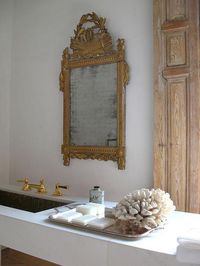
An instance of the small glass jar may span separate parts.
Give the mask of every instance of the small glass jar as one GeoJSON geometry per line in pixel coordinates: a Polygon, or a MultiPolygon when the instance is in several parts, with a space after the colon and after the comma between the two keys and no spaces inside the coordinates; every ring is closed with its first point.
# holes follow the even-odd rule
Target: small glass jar
{"type": "Polygon", "coordinates": [[[104,202],[104,191],[101,190],[99,186],[94,186],[94,188],[89,191],[89,201],[95,203],[103,204],[104,202]]]}

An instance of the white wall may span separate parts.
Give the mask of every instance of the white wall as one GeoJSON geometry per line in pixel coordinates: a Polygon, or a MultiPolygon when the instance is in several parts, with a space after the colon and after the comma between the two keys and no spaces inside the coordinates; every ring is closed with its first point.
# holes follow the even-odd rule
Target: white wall
{"type": "Polygon", "coordinates": [[[9,135],[10,113],[9,100],[10,96],[11,74],[11,60],[12,38],[12,31],[13,9],[13,0],[0,0],[0,184],[8,183],[9,179],[9,135]]]}
{"type": "Polygon", "coordinates": [[[10,95],[11,116],[10,121],[11,125],[10,136],[10,182],[15,183],[15,179],[30,175],[32,182],[37,182],[40,176],[44,176],[47,183],[52,186],[58,181],[62,184],[66,184],[70,186],[69,194],[81,196],[88,196],[89,189],[94,185],[100,185],[105,191],[105,199],[110,200],[119,200],[124,194],[137,188],[152,186],[152,132],[153,124],[152,61],[152,0],[126,0],[122,1],[110,0],[34,0],[19,0],[14,2],[14,12],[12,48],[12,85],[10,95]],[[117,170],[117,164],[113,162],[106,162],[72,159],[69,167],[64,167],[60,148],[62,141],[62,94],[59,90],[59,77],[61,56],[64,48],[69,45],[70,39],[82,15],[92,11],[107,18],[107,28],[114,38],[125,38],[127,51],[127,61],[130,67],[130,82],[127,88],[127,116],[126,139],[127,154],[126,171],[117,170]]]}

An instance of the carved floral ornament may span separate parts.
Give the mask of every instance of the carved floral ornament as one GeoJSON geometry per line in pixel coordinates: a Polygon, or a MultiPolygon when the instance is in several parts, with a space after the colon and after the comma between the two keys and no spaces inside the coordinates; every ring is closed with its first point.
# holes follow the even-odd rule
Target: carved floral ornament
{"type": "Polygon", "coordinates": [[[125,169],[125,135],[124,131],[125,127],[124,110],[125,103],[124,102],[124,90],[129,78],[129,71],[128,66],[125,60],[125,44],[124,39],[118,39],[116,50],[113,48],[113,44],[111,36],[105,26],[106,19],[98,16],[93,12],[82,16],[74,32],[74,36],[70,39],[70,49],[65,47],[62,57],[60,79],[60,90],[63,91],[64,97],[64,115],[63,138],[62,152],[65,166],[70,164],[70,158],[86,159],[107,160],[117,161],[119,169],[125,169]],[[70,89],[71,91],[70,78],[71,72],[75,69],[103,65],[107,65],[110,64],[117,64],[117,82],[116,80],[117,108],[118,112],[117,117],[117,142],[116,146],[97,146],[82,145],[78,146],[71,143],[70,134],[70,89]]]}

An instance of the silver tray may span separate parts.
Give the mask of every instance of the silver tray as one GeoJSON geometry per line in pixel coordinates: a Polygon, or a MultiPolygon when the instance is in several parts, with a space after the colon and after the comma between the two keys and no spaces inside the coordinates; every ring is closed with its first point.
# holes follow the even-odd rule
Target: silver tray
{"type": "MultiPolygon", "coordinates": [[[[138,238],[144,237],[148,235],[150,233],[156,229],[152,229],[150,230],[144,229],[144,231],[140,233],[136,232],[131,234],[124,234],[121,230],[118,224],[116,223],[104,229],[93,228],[86,225],[84,226],[75,224],[71,222],[63,221],[58,220],[60,219],[54,218],[54,215],[50,215],[49,217],[49,221],[66,226],[72,228],[77,229],[82,231],[86,231],[90,233],[96,233],[101,234],[112,237],[129,240],[135,240],[138,238]]],[[[105,213],[105,217],[110,218],[114,218],[111,213],[111,209],[107,209],[106,207],[105,213]]],[[[58,214],[57,212],[56,217],[59,217],[59,213],[58,214]]],[[[63,212],[60,212],[60,214],[61,216],[63,212]]]]}

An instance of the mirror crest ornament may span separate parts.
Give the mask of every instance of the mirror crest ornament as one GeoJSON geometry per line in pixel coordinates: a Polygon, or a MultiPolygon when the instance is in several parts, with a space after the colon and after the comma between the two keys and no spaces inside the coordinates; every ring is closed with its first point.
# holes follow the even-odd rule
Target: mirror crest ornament
{"type": "Polygon", "coordinates": [[[118,39],[117,44],[117,50],[113,49],[112,39],[105,26],[106,19],[98,16],[93,12],[82,16],[79,23],[74,31],[74,37],[71,39],[70,48],[65,48],[62,55],[60,79],[60,89],[63,93],[63,140],[62,151],[64,163],[67,167],[70,163],[70,158],[87,159],[108,160],[117,161],[119,169],[125,169],[125,87],[128,82],[129,77],[128,66],[125,60],[125,43],[123,39],[118,39]]]}

